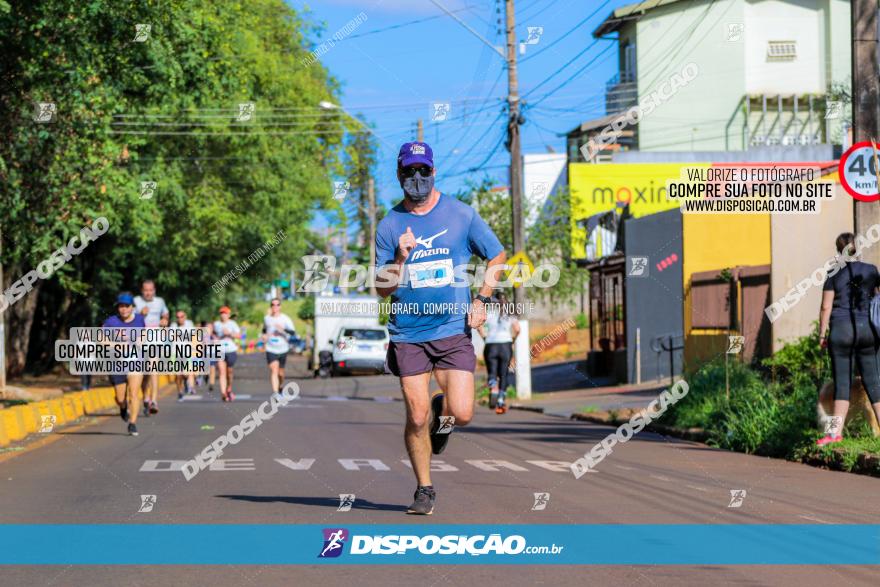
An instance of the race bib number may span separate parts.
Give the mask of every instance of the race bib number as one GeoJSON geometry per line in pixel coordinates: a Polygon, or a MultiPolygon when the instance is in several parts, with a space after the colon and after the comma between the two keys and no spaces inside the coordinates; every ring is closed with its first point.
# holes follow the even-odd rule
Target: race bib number
{"type": "Polygon", "coordinates": [[[435,287],[439,287],[451,284],[454,277],[452,259],[438,260],[412,264],[408,266],[410,284],[412,288],[435,287]]]}

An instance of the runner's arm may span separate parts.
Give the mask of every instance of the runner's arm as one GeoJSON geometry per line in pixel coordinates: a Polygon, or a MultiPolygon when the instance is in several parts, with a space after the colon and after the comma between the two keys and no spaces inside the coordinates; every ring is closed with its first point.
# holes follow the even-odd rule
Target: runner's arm
{"type": "Polygon", "coordinates": [[[377,230],[376,239],[376,290],[380,297],[384,298],[395,292],[400,282],[401,267],[405,261],[405,257],[401,260],[395,242],[382,230],[377,230]]]}
{"type": "MultiPolygon", "coordinates": [[[[482,285],[478,290],[477,295],[488,297],[492,294],[494,288],[498,281],[497,276],[498,272],[504,269],[504,264],[506,260],[506,253],[502,250],[488,262],[482,285]]],[[[472,309],[468,316],[468,325],[472,328],[478,328],[486,321],[486,308],[484,303],[479,299],[475,298],[472,302],[472,309]]]]}

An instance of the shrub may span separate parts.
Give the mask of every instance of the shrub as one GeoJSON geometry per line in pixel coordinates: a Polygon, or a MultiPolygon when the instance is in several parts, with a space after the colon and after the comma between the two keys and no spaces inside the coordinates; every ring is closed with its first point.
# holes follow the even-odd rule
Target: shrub
{"type": "Polygon", "coordinates": [[[304,299],[297,312],[297,317],[305,321],[314,319],[315,313],[315,296],[307,295],[304,299]]]}
{"type": "Polygon", "coordinates": [[[770,370],[771,379],[777,382],[790,392],[801,386],[812,386],[817,389],[826,381],[831,379],[830,360],[828,353],[819,347],[818,323],[814,322],[811,334],[788,343],[773,356],[762,361],[762,365],[770,370]]]}
{"type": "Polygon", "coordinates": [[[575,316],[574,320],[576,329],[586,329],[589,325],[589,321],[586,315],[582,312],[575,316]]]}
{"type": "Polygon", "coordinates": [[[707,431],[709,444],[731,450],[781,457],[791,457],[802,444],[811,442],[815,435],[815,406],[817,395],[815,386],[802,383],[790,390],[782,385],[765,382],[759,373],[738,361],[730,361],[727,366],[730,380],[730,399],[725,394],[725,365],[723,358],[714,360],[688,377],[689,394],[669,409],[662,419],[663,423],[681,428],[700,427],[707,431]]]}

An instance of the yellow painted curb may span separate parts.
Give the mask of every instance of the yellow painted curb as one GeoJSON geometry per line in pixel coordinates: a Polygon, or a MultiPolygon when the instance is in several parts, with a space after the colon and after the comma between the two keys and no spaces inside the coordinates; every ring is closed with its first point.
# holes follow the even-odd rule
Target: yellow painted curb
{"type": "MultiPolygon", "coordinates": [[[[99,387],[86,391],[72,392],[55,399],[39,401],[0,410],[0,447],[25,438],[30,434],[38,433],[42,425],[42,416],[47,415],[55,416],[55,428],[59,427],[73,422],[84,415],[92,415],[111,408],[116,409],[115,390],[111,387],[99,387]]],[[[159,375],[159,385],[163,386],[173,381],[173,376],[159,375]]]]}
{"type": "Polygon", "coordinates": [[[54,399],[50,400],[46,400],[45,403],[47,404],[50,414],[56,416],[56,426],[64,424],[67,421],[64,415],[62,400],[60,399],[54,399]]]}
{"type": "Polygon", "coordinates": [[[6,434],[10,441],[15,441],[20,440],[26,436],[26,432],[23,425],[19,422],[18,413],[12,408],[8,408],[0,411],[0,426],[5,428],[6,434]]]}
{"type": "Polygon", "coordinates": [[[37,432],[40,428],[40,424],[41,420],[38,409],[32,404],[27,404],[18,407],[22,410],[21,411],[27,433],[30,434],[37,432]]]}

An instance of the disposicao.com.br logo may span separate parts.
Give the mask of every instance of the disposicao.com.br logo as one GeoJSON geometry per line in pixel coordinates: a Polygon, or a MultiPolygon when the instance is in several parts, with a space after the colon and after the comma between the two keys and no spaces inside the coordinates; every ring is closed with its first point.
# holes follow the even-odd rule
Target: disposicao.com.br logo
{"type": "Polygon", "coordinates": [[[346,541],[350,542],[349,555],[405,555],[410,554],[433,555],[532,555],[536,554],[549,555],[560,554],[564,547],[553,544],[549,546],[529,546],[523,536],[515,534],[504,537],[499,533],[470,535],[394,535],[349,535],[348,529],[340,528],[324,529],[323,530],[323,546],[317,558],[335,558],[342,554],[346,541]]]}

